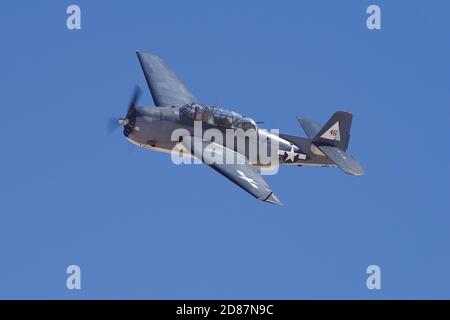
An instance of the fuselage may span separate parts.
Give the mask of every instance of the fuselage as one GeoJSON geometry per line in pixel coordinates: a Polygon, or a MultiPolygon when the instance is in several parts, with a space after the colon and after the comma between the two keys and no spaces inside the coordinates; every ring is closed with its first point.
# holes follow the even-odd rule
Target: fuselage
{"type": "MultiPolygon", "coordinates": [[[[333,166],[332,162],[311,143],[311,139],[307,138],[285,135],[271,131],[254,127],[247,130],[231,125],[218,124],[213,121],[202,121],[193,117],[186,117],[184,109],[176,107],[138,107],[135,117],[128,125],[124,126],[124,134],[129,141],[141,147],[171,153],[181,141],[180,135],[187,135],[213,141],[244,155],[254,165],[261,168],[270,167],[273,163],[267,163],[267,158],[259,155],[264,154],[270,157],[277,157],[278,163],[286,165],[333,166]]],[[[245,120],[250,118],[242,118],[245,120]]]]}

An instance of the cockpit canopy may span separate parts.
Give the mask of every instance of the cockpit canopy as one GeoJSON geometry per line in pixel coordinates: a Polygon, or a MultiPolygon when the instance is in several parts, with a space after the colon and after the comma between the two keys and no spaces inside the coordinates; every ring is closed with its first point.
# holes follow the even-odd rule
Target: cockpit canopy
{"type": "Polygon", "coordinates": [[[245,117],[235,112],[219,108],[192,103],[184,106],[180,108],[179,112],[181,120],[188,120],[201,121],[209,124],[227,128],[239,128],[245,130],[252,129],[256,129],[256,124],[254,120],[250,118],[245,117]]]}

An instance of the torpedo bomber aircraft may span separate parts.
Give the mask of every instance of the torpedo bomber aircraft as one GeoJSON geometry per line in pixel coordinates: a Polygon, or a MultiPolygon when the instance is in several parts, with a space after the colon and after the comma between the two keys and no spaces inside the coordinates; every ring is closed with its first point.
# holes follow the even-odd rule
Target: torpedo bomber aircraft
{"type": "Polygon", "coordinates": [[[271,155],[275,152],[279,165],[316,166],[336,166],[349,174],[359,176],[363,175],[363,169],[354,157],[346,153],[349,142],[352,114],[341,111],[335,112],[324,126],[304,118],[298,118],[299,123],[307,135],[307,138],[283,134],[275,134],[266,130],[259,129],[255,121],[234,112],[200,103],[169,68],[162,59],[153,54],[137,51],[138,59],[142,68],[155,105],[151,107],[141,107],[137,105],[140,89],[136,88],[124,118],[113,120],[113,124],[123,126],[123,133],[129,141],[141,147],[171,153],[178,144],[188,152],[189,156],[208,165],[258,199],[275,204],[281,203],[257,170],[271,165],[262,162],[259,156],[249,158],[250,144],[264,141],[271,155]],[[234,145],[230,148],[226,140],[205,139],[202,134],[210,128],[223,133],[238,130],[253,130],[255,139],[247,139],[245,145],[234,145]],[[221,163],[210,158],[216,153],[232,156],[239,161],[221,163]],[[174,141],[172,133],[178,129],[184,129],[185,134],[174,141]],[[202,123],[202,131],[200,135],[195,133],[195,122],[202,123]],[[212,153],[198,151],[195,145],[200,145],[200,150],[213,149],[212,153]]]}

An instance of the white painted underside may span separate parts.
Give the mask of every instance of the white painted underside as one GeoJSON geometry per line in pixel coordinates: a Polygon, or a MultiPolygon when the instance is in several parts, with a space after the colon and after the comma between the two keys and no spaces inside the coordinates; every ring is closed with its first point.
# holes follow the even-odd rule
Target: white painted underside
{"type": "MultiPolygon", "coordinates": [[[[127,137],[126,139],[133,144],[139,147],[156,151],[164,153],[172,154],[172,149],[164,148],[160,147],[156,147],[145,144],[141,144],[132,140],[131,139],[127,137]]],[[[180,148],[183,148],[185,151],[184,147],[180,144],[179,143],[180,148]]],[[[183,154],[189,154],[188,152],[184,152],[183,154]]],[[[188,156],[191,157],[193,156],[188,156]]]]}

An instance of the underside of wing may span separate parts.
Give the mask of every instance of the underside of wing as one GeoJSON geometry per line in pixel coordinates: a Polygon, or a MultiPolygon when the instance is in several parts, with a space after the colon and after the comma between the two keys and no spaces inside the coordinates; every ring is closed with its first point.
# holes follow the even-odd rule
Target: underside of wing
{"type": "Polygon", "coordinates": [[[189,103],[197,102],[195,97],[191,94],[185,86],[169,68],[162,59],[155,55],[148,53],[137,51],[137,55],[156,106],[176,106],[180,107],[189,103]]]}
{"type": "Polygon", "coordinates": [[[220,173],[228,179],[258,199],[275,204],[282,204],[265,181],[252,164],[242,155],[232,150],[213,142],[203,140],[199,138],[195,138],[187,136],[183,138],[182,145],[198,159],[220,173]]]}

